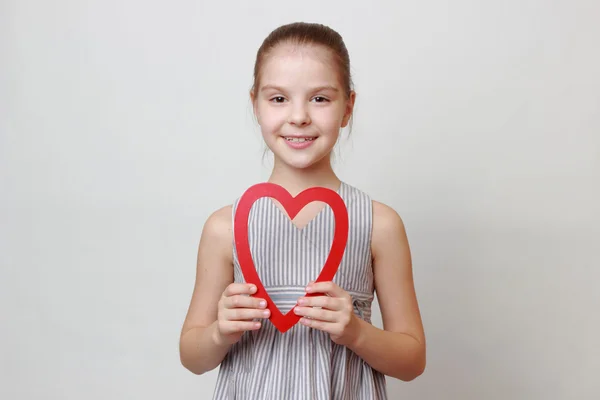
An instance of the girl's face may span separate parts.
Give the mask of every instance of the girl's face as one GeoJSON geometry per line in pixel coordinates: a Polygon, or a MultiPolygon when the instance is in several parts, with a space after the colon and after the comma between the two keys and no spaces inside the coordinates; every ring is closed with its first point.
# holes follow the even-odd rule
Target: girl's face
{"type": "Polygon", "coordinates": [[[329,156],[337,141],[341,129],[347,125],[353,109],[355,94],[347,98],[342,87],[333,57],[329,50],[321,46],[302,46],[287,44],[281,44],[271,51],[262,65],[260,80],[260,85],[252,95],[254,109],[265,142],[278,160],[292,167],[302,169],[315,166],[321,162],[329,162],[329,156]]]}

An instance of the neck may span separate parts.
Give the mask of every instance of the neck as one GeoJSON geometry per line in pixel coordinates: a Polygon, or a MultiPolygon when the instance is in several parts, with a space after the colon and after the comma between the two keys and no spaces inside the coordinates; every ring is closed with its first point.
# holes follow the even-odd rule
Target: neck
{"type": "Polygon", "coordinates": [[[277,184],[285,188],[293,196],[308,188],[317,186],[328,188],[334,190],[338,190],[341,182],[333,170],[329,157],[325,157],[322,161],[308,168],[301,169],[295,168],[286,164],[275,158],[273,170],[268,181],[271,183],[277,184]]]}

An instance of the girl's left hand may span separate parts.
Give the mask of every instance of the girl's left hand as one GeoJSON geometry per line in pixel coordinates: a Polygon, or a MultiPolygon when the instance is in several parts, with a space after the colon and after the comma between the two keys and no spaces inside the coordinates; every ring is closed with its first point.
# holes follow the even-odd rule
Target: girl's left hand
{"type": "Polygon", "coordinates": [[[307,286],[306,293],[322,293],[325,295],[319,296],[315,296],[301,297],[298,301],[298,305],[294,309],[295,314],[302,316],[300,321],[303,325],[329,333],[332,340],[338,344],[348,346],[354,344],[358,338],[360,326],[358,318],[353,311],[352,297],[332,281],[324,282],[311,283],[307,286]]]}

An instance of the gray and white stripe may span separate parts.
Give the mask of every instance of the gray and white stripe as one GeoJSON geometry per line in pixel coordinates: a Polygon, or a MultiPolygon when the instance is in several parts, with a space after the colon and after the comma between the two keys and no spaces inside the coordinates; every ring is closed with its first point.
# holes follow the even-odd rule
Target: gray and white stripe
{"type": "MultiPolygon", "coordinates": [[[[331,400],[374,400],[387,399],[385,377],[350,350],[331,341],[327,333],[297,324],[285,333],[280,333],[270,322],[266,321],[260,330],[245,333],[240,341],[233,346],[221,364],[213,400],[331,400]]],[[[327,206],[307,225],[299,230],[270,198],[261,198],[252,206],[248,226],[248,238],[255,266],[266,290],[281,311],[286,314],[304,293],[305,284],[317,277],[327,257],[332,243],[335,222],[332,210],[327,206]]],[[[372,202],[367,194],[343,182],[338,192],[346,204],[349,216],[349,234],[345,253],[334,281],[352,296],[355,313],[367,322],[371,322],[371,306],[374,296],[374,291],[371,250],[372,202]]],[[[234,282],[244,281],[234,247],[234,282]]],[[[233,205],[233,215],[236,208],[238,199],[233,205]]]]}

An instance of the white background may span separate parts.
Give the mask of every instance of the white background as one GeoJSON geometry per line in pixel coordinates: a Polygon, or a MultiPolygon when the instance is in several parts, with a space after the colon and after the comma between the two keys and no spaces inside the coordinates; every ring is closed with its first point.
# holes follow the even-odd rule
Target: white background
{"type": "Polygon", "coordinates": [[[412,248],[416,283],[428,341],[428,365],[425,374],[409,384],[388,378],[390,399],[523,400],[600,399],[600,109],[600,4],[597,0],[423,1],[418,2],[314,1],[65,1],[1,0],[0,5],[0,317],[0,399],[211,399],[217,371],[196,377],[179,365],[178,340],[194,282],[197,244],[204,221],[212,211],[230,203],[250,185],[267,178],[271,163],[261,158],[264,146],[251,113],[248,95],[255,54],[264,37],[278,25],[299,20],[325,23],[342,33],[349,49],[358,98],[353,132],[344,138],[335,159],[340,178],[395,208],[404,219],[412,248]]]}

